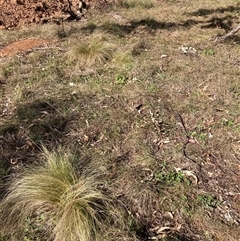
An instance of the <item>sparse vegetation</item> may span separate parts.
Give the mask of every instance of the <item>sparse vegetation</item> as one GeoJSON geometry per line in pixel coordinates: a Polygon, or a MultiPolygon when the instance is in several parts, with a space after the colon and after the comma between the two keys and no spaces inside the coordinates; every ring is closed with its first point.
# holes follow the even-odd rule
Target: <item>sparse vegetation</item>
{"type": "Polygon", "coordinates": [[[124,1],[120,1],[120,6],[128,9],[129,8],[135,8],[137,7],[142,8],[149,9],[154,7],[154,3],[151,1],[141,0],[135,1],[137,0],[122,0],[124,1]]]}
{"type": "Polygon", "coordinates": [[[240,238],[239,219],[240,208],[239,201],[239,142],[240,122],[239,103],[240,93],[239,74],[239,39],[237,34],[224,42],[213,42],[215,38],[237,24],[238,0],[200,1],[187,1],[125,0],[99,13],[94,9],[87,16],[87,21],[63,22],[64,33],[60,32],[59,26],[51,22],[37,27],[29,26],[9,31],[0,30],[1,47],[16,40],[27,38],[49,38],[49,44],[14,56],[1,58],[0,75],[0,219],[0,241],[36,241],[70,240],[139,241],[147,240],[170,241],[236,241],[240,238]],[[47,150],[41,158],[41,146],[45,146],[47,150]]]}

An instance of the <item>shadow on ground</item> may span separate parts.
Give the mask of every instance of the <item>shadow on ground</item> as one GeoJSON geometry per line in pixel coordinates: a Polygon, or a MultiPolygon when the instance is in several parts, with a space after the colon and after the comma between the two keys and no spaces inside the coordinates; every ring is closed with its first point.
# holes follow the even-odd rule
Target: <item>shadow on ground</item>
{"type": "Polygon", "coordinates": [[[81,28],[81,31],[84,31],[89,34],[93,33],[97,29],[102,30],[119,37],[125,37],[126,35],[134,33],[137,28],[141,26],[146,28],[144,29],[153,34],[157,30],[164,30],[175,31],[181,29],[188,29],[197,25],[201,25],[200,28],[217,28],[224,29],[226,33],[231,30],[233,26],[234,22],[238,20],[237,16],[234,15],[234,13],[240,10],[240,3],[235,6],[231,6],[213,9],[199,9],[196,11],[189,13],[185,13],[186,16],[190,16],[191,18],[185,20],[180,22],[170,22],[158,21],[153,18],[147,18],[139,20],[130,21],[124,24],[117,23],[113,22],[107,22],[99,26],[95,24],[91,23],[81,28]],[[206,19],[199,20],[194,17],[205,17],[206,19]]]}
{"type": "Polygon", "coordinates": [[[129,23],[123,24],[116,23],[112,22],[108,22],[98,26],[94,24],[90,24],[86,26],[81,28],[81,31],[84,31],[89,34],[93,33],[96,29],[101,29],[99,30],[105,31],[111,34],[115,35],[119,37],[124,37],[129,34],[134,33],[135,30],[139,27],[144,27],[146,28],[144,29],[150,33],[154,33],[154,31],[161,29],[169,30],[170,31],[174,31],[180,29],[186,29],[198,24],[202,22],[194,20],[189,19],[183,22],[178,23],[172,22],[166,22],[158,21],[152,18],[146,18],[136,21],[130,21],[129,23]]]}
{"type": "Polygon", "coordinates": [[[41,150],[42,145],[53,148],[61,143],[61,139],[63,138],[68,121],[70,121],[72,117],[71,115],[63,115],[58,109],[58,107],[63,105],[64,100],[55,100],[51,101],[41,100],[37,100],[26,104],[18,105],[12,118],[8,120],[0,126],[0,134],[1,138],[0,141],[1,145],[0,160],[4,163],[5,170],[17,168],[26,163],[31,163],[36,161],[36,156],[41,150]]]}
{"type": "Polygon", "coordinates": [[[202,8],[195,11],[187,14],[190,16],[206,16],[218,13],[220,13],[220,14],[228,12],[228,13],[233,12],[238,12],[240,9],[240,3],[239,3],[235,6],[219,7],[220,8],[210,9],[206,9],[202,8]]]}

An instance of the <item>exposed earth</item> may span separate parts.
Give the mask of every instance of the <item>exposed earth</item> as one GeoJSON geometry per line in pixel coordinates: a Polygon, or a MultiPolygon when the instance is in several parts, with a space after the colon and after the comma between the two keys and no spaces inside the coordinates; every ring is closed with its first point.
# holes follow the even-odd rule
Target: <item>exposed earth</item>
{"type": "Polygon", "coordinates": [[[1,49],[0,50],[0,57],[3,57],[12,56],[16,54],[31,50],[32,49],[46,44],[50,41],[43,39],[26,39],[18,41],[17,41],[10,44],[1,49]]]}
{"type": "MultiPolygon", "coordinates": [[[[10,29],[15,28],[34,23],[44,23],[53,20],[65,20],[69,19],[74,20],[79,20],[84,16],[91,5],[92,8],[97,7],[102,7],[109,3],[114,1],[109,1],[103,0],[99,1],[93,0],[92,1],[86,0],[80,1],[82,0],[61,0],[57,1],[43,0],[39,1],[33,0],[0,0],[0,7],[1,11],[0,20],[0,29],[10,29]]],[[[28,51],[34,48],[44,45],[50,41],[43,39],[25,39],[10,44],[0,49],[0,57],[12,56],[13,55],[28,51]]]]}
{"type": "Polygon", "coordinates": [[[60,19],[80,19],[86,12],[90,5],[93,6],[100,6],[107,3],[113,1],[108,1],[104,0],[98,1],[94,0],[90,1],[74,0],[57,0],[59,1],[43,0],[39,1],[35,0],[0,0],[0,7],[1,11],[0,20],[0,29],[8,29],[13,28],[32,23],[43,23],[55,18],[60,19]]]}

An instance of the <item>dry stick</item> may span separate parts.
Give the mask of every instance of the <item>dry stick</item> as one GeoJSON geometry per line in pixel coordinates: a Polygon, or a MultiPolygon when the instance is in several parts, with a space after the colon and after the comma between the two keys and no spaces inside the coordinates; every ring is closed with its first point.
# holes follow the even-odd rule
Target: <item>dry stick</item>
{"type": "Polygon", "coordinates": [[[187,139],[187,141],[183,144],[182,151],[183,155],[188,159],[197,164],[196,160],[195,160],[187,155],[186,150],[187,146],[190,142],[188,141],[192,138],[191,137],[189,134],[185,125],[182,117],[179,112],[177,112],[175,118],[177,118],[179,121],[179,123],[186,135],[187,139]]]}
{"type": "Polygon", "coordinates": [[[188,131],[186,127],[183,119],[180,113],[179,112],[174,110],[170,104],[171,103],[166,103],[165,102],[164,107],[169,113],[174,113],[174,116],[177,121],[182,128],[184,133],[185,133],[187,141],[183,144],[182,150],[183,156],[197,165],[200,170],[201,166],[197,161],[190,157],[188,155],[186,151],[187,146],[190,142],[190,138],[191,140],[192,138],[188,131]]]}
{"type": "Polygon", "coordinates": [[[231,31],[227,34],[223,36],[219,37],[218,37],[213,41],[217,42],[224,41],[228,38],[237,33],[240,29],[240,24],[238,25],[231,31]]]}

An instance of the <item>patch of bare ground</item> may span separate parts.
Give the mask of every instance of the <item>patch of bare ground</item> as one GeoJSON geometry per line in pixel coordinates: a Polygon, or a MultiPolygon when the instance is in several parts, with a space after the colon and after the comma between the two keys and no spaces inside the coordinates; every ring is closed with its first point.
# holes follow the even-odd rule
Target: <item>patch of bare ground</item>
{"type": "Polygon", "coordinates": [[[62,20],[79,20],[84,17],[89,8],[97,8],[99,9],[107,7],[115,1],[113,0],[102,0],[98,1],[94,0],[65,0],[55,1],[43,0],[39,1],[29,0],[2,0],[0,3],[1,10],[0,23],[0,29],[9,29],[19,27],[36,23],[39,24],[45,23],[51,21],[55,21],[59,22],[62,20]]]}
{"type": "Polygon", "coordinates": [[[17,41],[10,44],[1,49],[0,50],[0,57],[6,57],[15,55],[21,53],[25,52],[30,51],[34,48],[46,45],[50,41],[43,39],[25,39],[23,40],[17,41]]]}
{"type": "MultiPolygon", "coordinates": [[[[240,129],[239,38],[237,34],[224,43],[217,43],[212,40],[230,30],[238,24],[239,3],[233,0],[213,2],[208,0],[191,2],[187,1],[145,1],[126,0],[99,14],[93,9],[84,22],[64,22],[62,27],[49,24],[33,29],[29,27],[29,37],[27,28],[0,32],[0,40],[5,45],[21,39],[40,37],[55,41],[51,47],[38,48],[20,55],[1,58],[0,79],[1,112],[0,121],[0,149],[2,197],[6,190],[5,184],[10,182],[30,165],[36,165],[43,145],[52,150],[59,146],[72,151],[82,165],[97,166],[101,175],[101,188],[113,201],[122,216],[125,227],[121,230],[109,230],[106,234],[105,240],[221,241],[225,240],[238,241],[240,234],[240,188],[239,184],[240,168],[240,129]],[[59,31],[65,31],[62,36],[59,31]]],[[[36,225],[32,224],[30,231],[26,233],[26,237],[36,240],[45,236],[36,230],[36,225]]],[[[76,163],[80,173],[83,168],[76,163]]],[[[3,234],[2,241],[9,240],[3,234]]]]}

